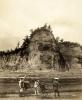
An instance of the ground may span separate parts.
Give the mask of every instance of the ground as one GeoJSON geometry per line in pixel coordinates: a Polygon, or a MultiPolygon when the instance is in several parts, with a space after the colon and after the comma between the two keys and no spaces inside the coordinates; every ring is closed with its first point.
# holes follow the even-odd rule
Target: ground
{"type": "MultiPolygon", "coordinates": [[[[77,78],[76,77],[82,78],[82,70],[77,71],[79,70],[71,70],[68,72],[69,71],[64,72],[60,72],[53,70],[47,70],[41,71],[35,70],[32,70],[28,71],[13,71],[15,72],[11,71],[3,71],[5,72],[1,71],[0,72],[0,78],[4,78],[4,77],[8,78],[12,78],[10,79],[15,78],[24,77],[22,76],[27,75],[27,77],[31,77],[32,78],[37,77],[41,78],[39,77],[49,77],[47,78],[53,77],[68,78],[73,77],[77,78]]],[[[33,95],[32,96],[24,97],[19,97],[17,93],[16,95],[14,94],[12,95],[11,93],[9,96],[5,97],[0,97],[0,100],[16,100],[14,99],[19,100],[42,100],[42,99],[46,100],[50,99],[48,100],[56,100],[54,99],[59,100],[74,100],[72,99],[77,100],[82,100],[82,92],[62,92],[60,97],[59,98],[55,98],[53,94],[49,94],[49,95],[45,97],[41,96],[37,97],[33,95]]]]}
{"type": "Polygon", "coordinates": [[[47,78],[52,77],[56,77],[54,76],[65,78],[63,77],[67,78],[70,77],[68,78],[73,77],[78,77],[82,78],[82,69],[70,69],[69,71],[61,72],[54,70],[28,70],[14,71],[0,71],[0,77],[8,77],[6,78],[10,77],[8,78],[14,78],[12,77],[17,78],[22,76],[23,77],[25,75],[27,75],[27,77],[49,77],[47,78]]]}
{"type": "Polygon", "coordinates": [[[61,96],[56,98],[55,98],[53,94],[49,94],[44,96],[45,97],[41,96],[33,96],[35,95],[24,97],[20,97],[16,94],[17,95],[13,94],[15,95],[11,95],[7,97],[0,98],[0,100],[16,100],[14,99],[19,100],[43,100],[41,99],[46,100],[82,100],[82,92],[64,92],[60,94],[62,95],[61,96]]]}

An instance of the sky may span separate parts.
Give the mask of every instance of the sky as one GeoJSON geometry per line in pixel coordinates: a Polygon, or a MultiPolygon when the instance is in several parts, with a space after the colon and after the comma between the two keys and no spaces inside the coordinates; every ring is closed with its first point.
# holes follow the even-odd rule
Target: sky
{"type": "Polygon", "coordinates": [[[38,27],[38,26],[42,26],[46,23],[52,26],[53,33],[55,37],[59,36],[59,37],[64,39],[65,40],[69,41],[76,42],[80,43],[82,46],[82,0],[0,0],[0,50],[3,50],[14,49],[17,45],[19,41],[21,45],[26,35],[30,35],[30,29],[34,29],[38,27]]]}

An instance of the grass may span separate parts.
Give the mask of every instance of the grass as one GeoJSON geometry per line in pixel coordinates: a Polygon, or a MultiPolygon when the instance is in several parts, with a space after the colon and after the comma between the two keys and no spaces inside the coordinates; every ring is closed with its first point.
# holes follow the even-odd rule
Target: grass
{"type": "Polygon", "coordinates": [[[71,78],[71,77],[75,78],[73,77],[78,78],[82,78],[82,69],[77,69],[79,70],[75,69],[77,70],[72,70],[64,72],[60,72],[55,70],[25,70],[19,71],[21,70],[15,71],[11,71],[5,70],[7,71],[0,71],[0,77],[3,77],[1,78],[5,77],[9,77],[13,78],[14,77],[15,78],[20,77],[24,77],[22,76],[27,75],[27,77],[48,77],[49,78],[53,77],[66,78],[71,78]]]}

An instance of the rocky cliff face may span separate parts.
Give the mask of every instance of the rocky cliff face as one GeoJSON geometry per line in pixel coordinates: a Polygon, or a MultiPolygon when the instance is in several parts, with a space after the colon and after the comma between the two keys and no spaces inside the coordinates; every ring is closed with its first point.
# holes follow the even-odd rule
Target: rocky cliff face
{"type": "Polygon", "coordinates": [[[13,71],[25,68],[27,64],[26,65],[27,61],[27,57],[25,56],[21,57],[21,52],[20,54],[21,49],[17,52],[10,51],[8,52],[4,52],[0,54],[0,69],[3,70],[15,70],[13,71]]]}
{"type": "Polygon", "coordinates": [[[47,28],[49,27],[43,28],[45,27],[41,27],[41,28],[34,31],[33,34],[34,34],[30,40],[29,50],[30,49],[28,60],[29,64],[30,67],[31,65],[31,68],[42,69],[48,68],[52,68],[53,67],[53,63],[52,60],[53,62],[53,57],[54,53],[53,48],[55,47],[54,38],[54,37],[50,29],[47,28]]]}
{"type": "Polygon", "coordinates": [[[82,51],[81,46],[77,43],[73,43],[68,41],[64,41],[61,45],[60,43],[61,47],[60,45],[61,49],[61,51],[67,62],[71,68],[82,68],[81,66],[81,62],[79,61],[82,61],[82,51]],[[67,45],[68,44],[70,45],[67,45]]]}
{"type": "Polygon", "coordinates": [[[4,70],[8,69],[9,70],[21,70],[26,69],[24,70],[32,69],[34,70],[39,69],[39,70],[55,68],[55,69],[59,69],[59,66],[58,61],[59,57],[58,52],[56,52],[57,47],[59,46],[60,50],[61,53],[66,62],[72,69],[73,65],[77,65],[79,61],[80,66],[81,64],[82,66],[81,62],[82,64],[82,50],[80,45],[79,44],[65,41],[58,42],[58,44],[56,43],[56,39],[55,39],[50,27],[45,25],[45,26],[38,28],[35,30],[33,32],[33,29],[29,39],[27,36],[24,42],[21,47],[16,49],[12,51],[4,52],[0,52],[0,69],[4,70]]]}

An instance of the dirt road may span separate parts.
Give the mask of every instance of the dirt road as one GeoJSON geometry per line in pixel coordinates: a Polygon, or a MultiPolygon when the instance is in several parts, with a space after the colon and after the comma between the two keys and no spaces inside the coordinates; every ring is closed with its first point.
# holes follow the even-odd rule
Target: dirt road
{"type": "Polygon", "coordinates": [[[46,93],[44,97],[43,95],[37,96],[33,96],[35,95],[24,97],[20,97],[16,94],[15,96],[15,94],[11,95],[9,95],[6,97],[1,97],[0,100],[82,100],[82,92],[65,92],[61,93],[61,96],[60,97],[56,97],[56,99],[53,94],[50,94],[46,95],[46,93]]]}

